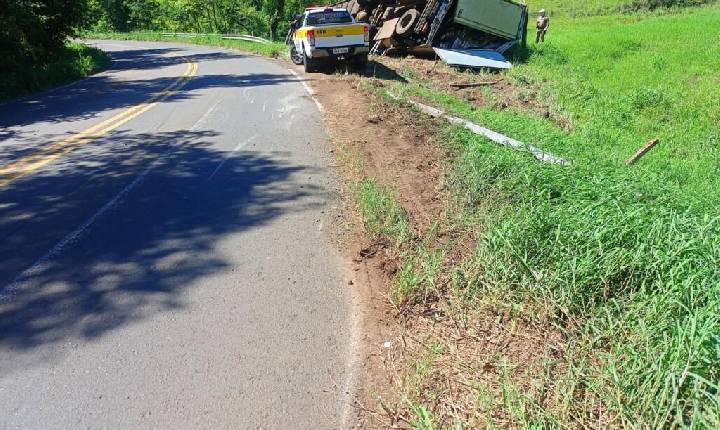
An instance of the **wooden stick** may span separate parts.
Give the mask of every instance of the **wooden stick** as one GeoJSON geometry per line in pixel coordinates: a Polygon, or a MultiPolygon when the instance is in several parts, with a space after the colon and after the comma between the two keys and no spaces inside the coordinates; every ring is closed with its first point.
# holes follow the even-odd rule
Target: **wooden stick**
{"type": "Polygon", "coordinates": [[[448,85],[454,87],[459,88],[468,88],[473,87],[490,85],[494,85],[500,82],[500,80],[495,80],[497,81],[483,81],[479,82],[457,83],[451,83],[448,85]]]}
{"type": "Polygon", "coordinates": [[[631,157],[627,160],[625,164],[629,166],[634,164],[654,147],[659,143],[659,139],[656,138],[651,140],[647,143],[641,148],[631,157]]]}

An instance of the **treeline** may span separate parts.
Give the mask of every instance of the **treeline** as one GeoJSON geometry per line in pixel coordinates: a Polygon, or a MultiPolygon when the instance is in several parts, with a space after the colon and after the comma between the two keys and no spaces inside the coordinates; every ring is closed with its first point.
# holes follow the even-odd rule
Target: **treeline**
{"type": "Polygon", "coordinates": [[[9,61],[10,65],[41,61],[56,52],[63,47],[68,37],[73,35],[77,29],[88,24],[87,5],[85,0],[71,0],[59,1],[47,0],[43,1],[33,0],[0,0],[0,54],[5,61],[9,61]]]}
{"type": "Polygon", "coordinates": [[[209,33],[247,33],[276,39],[283,38],[289,19],[314,1],[310,0],[87,0],[89,17],[92,24],[91,29],[97,31],[113,31],[122,32],[140,30],[209,33]]]}
{"type": "Polygon", "coordinates": [[[104,54],[98,50],[76,44],[68,44],[69,37],[74,36],[78,30],[91,25],[87,0],[0,0],[0,56],[4,61],[3,69],[0,73],[0,99],[16,96],[87,75],[102,67],[107,60],[104,54]]]}
{"type": "Polygon", "coordinates": [[[6,63],[0,77],[0,99],[25,93],[85,75],[102,66],[101,52],[77,45],[68,45],[69,39],[85,31],[122,32],[141,30],[210,33],[248,33],[274,39],[282,39],[293,15],[304,9],[313,0],[0,0],[0,54],[6,63]]]}

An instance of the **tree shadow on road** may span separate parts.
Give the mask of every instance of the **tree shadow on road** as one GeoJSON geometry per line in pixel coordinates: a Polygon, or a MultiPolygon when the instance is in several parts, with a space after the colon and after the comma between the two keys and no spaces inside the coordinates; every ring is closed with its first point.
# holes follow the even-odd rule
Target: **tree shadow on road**
{"type": "MultiPolygon", "coordinates": [[[[217,248],[222,239],[261,228],[286,213],[302,211],[319,211],[334,193],[308,179],[318,174],[316,168],[287,163],[282,156],[264,155],[258,152],[220,151],[209,146],[218,133],[206,130],[145,134],[118,134],[99,143],[77,151],[72,158],[0,190],[0,235],[5,238],[0,253],[3,270],[0,274],[0,316],[0,350],[22,352],[45,344],[103,336],[110,331],[161,312],[183,308],[186,289],[199,288],[198,279],[232,270],[231,265],[217,248]],[[58,252],[43,260],[49,250],[59,245],[58,252]],[[40,261],[28,272],[28,261],[40,261]]],[[[4,360],[0,374],[13,370],[12,360],[4,360]]]]}

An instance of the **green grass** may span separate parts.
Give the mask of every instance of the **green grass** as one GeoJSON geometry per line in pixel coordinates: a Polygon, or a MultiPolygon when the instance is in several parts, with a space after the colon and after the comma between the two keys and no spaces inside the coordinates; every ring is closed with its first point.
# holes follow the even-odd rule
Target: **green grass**
{"type": "Polygon", "coordinates": [[[101,50],[78,43],[68,43],[63,50],[55,54],[48,60],[40,64],[25,65],[12,62],[10,68],[4,70],[2,79],[0,79],[0,100],[16,97],[69,82],[87,76],[104,68],[109,64],[109,57],[101,50]]]}
{"type": "Polygon", "coordinates": [[[520,154],[499,151],[464,131],[459,137],[466,145],[457,165],[455,189],[468,210],[488,197],[515,209],[485,232],[467,270],[474,274],[473,266],[485,268],[481,276],[470,279],[464,287],[482,295],[485,289],[502,289],[506,297],[521,303],[532,301],[545,304],[556,323],[573,328],[575,340],[603,363],[591,371],[587,383],[625,425],[669,424],[674,418],[685,424],[718,425],[717,366],[720,361],[717,348],[720,332],[720,229],[714,217],[677,210],[667,204],[667,195],[673,189],[659,184],[651,188],[615,171],[589,166],[568,168],[538,165],[520,154]]]}
{"type": "MultiPolygon", "coordinates": [[[[413,297],[425,298],[438,288],[435,282],[436,276],[439,272],[444,255],[443,250],[433,250],[423,243],[410,243],[412,237],[408,215],[394,197],[389,188],[380,186],[374,179],[366,179],[357,184],[356,195],[356,200],[365,222],[366,229],[372,236],[389,238],[395,240],[396,247],[401,250],[399,260],[401,264],[395,278],[391,298],[398,303],[402,303],[413,297]]],[[[431,235],[429,241],[435,238],[431,235]]]]}
{"type": "Polygon", "coordinates": [[[568,154],[578,161],[608,164],[616,164],[627,158],[644,143],[653,138],[660,138],[661,144],[643,162],[640,170],[671,172],[667,179],[684,187],[684,193],[696,194],[709,189],[720,190],[717,186],[709,186],[708,181],[718,185],[717,171],[720,113],[720,45],[711,41],[720,39],[720,26],[714,25],[720,18],[720,7],[710,7],[677,15],[648,17],[638,21],[632,18],[596,17],[568,22],[548,43],[536,49],[529,63],[515,69],[512,75],[518,80],[534,81],[544,89],[544,96],[559,110],[568,114],[575,128],[574,136],[548,148],[568,154]]]}
{"type": "Polygon", "coordinates": [[[437,289],[436,277],[440,272],[442,263],[445,253],[442,249],[438,250],[431,250],[425,243],[416,244],[409,252],[406,252],[401,255],[402,264],[395,278],[393,289],[393,298],[396,302],[401,303],[413,297],[420,300],[424,300],[437,289]]]}
{"type": "Polygon", "coordinates": [[[575,17],[594,16],[608,14],[615,12],[631,12],[651,10],[671,10],[683,7],[693,6],[697,6],[713,2],[715,0],[531,0],[527,2],[531,12],[535,12],[541,9],[547,10],[550,15],[556,17],[575,17]]]}
{"type": "Polygon", "coordinates": [[[401,243],[407,241],[410,235],[409,228],[409,222],[406,211],[398,204],[389,190],[378,185],[376,181],[371,179],[366,179],[359,183],[357,187],[356,194],[357,201],[361,212],[366,222],[366,226],[369,233],[375,236],[382,236],[396,239],[401,243]]]}
{"type": "MultiPolygon", "coordinates": [[[[528,61],[509,72],[509,78],[531,95],[548,103],[554,118],[566,118],[567,128],[530,112],[493,106],[479,108],[433,88],[418,75],[407,74],[410,84],[392,83],[393,92],[432,102],[464,117],[572,160],[571,167],[540,164],[528,155],[503,148],[454,126],[445,133],[445,142],[457,155],[452,167],[450,184],[454,199],[454,211],[445,222],[471,231],[482,223],[479,244],[470,259],[457,268],[456,287],[465,297],[496,296],[537,311],[567,334],[574,385],[602,403],[606,421],[600,421],[568,394],[566,413],[543,421],[550,426],[556,419],[568,426],[651,428],[720,428],[720,213],[716,203],[720,198],[720,44],[720,7],[710,6],[676,13],[601,16],[557,21],[546,44],[534,48],[528,61]],[[623,162],[651,138],[660,138],[661,144],[631,168],[623,162]]],[[[414,267],[432,266],[432,256],[415,255],[414,267]]]]}
{"type": "Polygon", "coordinates": [[[431,376],[437,357],[445,352],[442,344],[434,344],[427,347],[414,361],[412,370],[405,380],[405,391],[406,393],[405,402],[416,419],[410,422],[412,430],[437,430],[432,413],[423,405],[419,403],[423,397],[428,396],[423,387],[427,384],[427,379],[431,376]]]}
{"type": "Polygon", "coordinates": [[[270,57],[282,57],[287,56],[287,48],[284,44],[275,42],[267,43],[259,43],[247,41],[223,39],[218,36],[184,37],[166,37],[158,32],[139,32],[121,33],[102,33],[98,32],[88,33],[83,36],[89,39],[103,39],[126,40],[153,41],[158,41],[184,43],[224,47],[270,57]]]}

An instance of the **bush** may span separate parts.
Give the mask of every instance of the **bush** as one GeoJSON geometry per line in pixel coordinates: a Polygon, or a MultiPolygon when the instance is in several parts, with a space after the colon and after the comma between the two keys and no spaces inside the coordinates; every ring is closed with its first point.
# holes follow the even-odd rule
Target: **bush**
{"type": "Polygon", "coordinates": [[[109,57],[101,50],[76,43],[71,43],[63,47],[43,61],[29,64],[13,63],[6,70],[2,80],[0,80],[0,99],[7,99],[61,84],[87,76],[105,67],[109,62],[109,57]]]}

